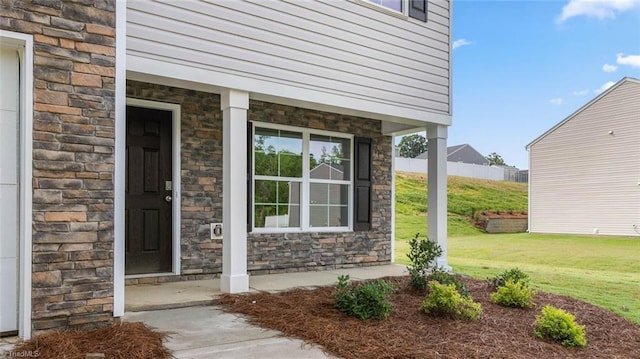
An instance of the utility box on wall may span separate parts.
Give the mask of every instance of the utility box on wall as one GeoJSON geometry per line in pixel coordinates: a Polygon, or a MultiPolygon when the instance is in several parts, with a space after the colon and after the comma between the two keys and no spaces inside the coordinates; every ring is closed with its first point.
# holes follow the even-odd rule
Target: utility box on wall
{"type": "Polygon", "coordinates": [[[222,223],[211,223],[210,226],[210,238],[213,239],[222,239],[222,223]]]}

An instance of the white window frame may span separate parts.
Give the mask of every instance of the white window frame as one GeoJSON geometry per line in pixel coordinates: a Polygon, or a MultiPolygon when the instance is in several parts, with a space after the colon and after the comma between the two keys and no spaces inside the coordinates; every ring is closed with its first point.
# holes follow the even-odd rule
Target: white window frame
{"type": "Polygon", "coordinates": [[[252,190],[250,202],[252,207],[251,216],[251,223],[252,233],[292,233],[315,232],[349,232],[353,231],[353,209],[354,157],[353,153],[354,149],[354,135],[314,129],[261,122],[252,122],[252,140],[251,145],[252,161],[251,165],[252,169],[252,190]],[[278,130],[301,133],[303,146],[302,153],[302,179],[285,177],[256,175],[255,172],[255,151],[254,147],[255,139],[255,132],[256,128],[261,128],[278,130]],[[295,181],[301,183],[300,190],[300,227],[266,228],[259,228],[255,227],[255,180],[280,181],[295,181]],[[310,178],[310,169],[309,153],[310,135],[317,135],[335,137],[349,139],[350,143],[350,153],[349,166],[350,180],[336,180],[314,179],[310,178]],[[348,225],[337,227],[312,227],[309,223],[310,197],[310,183],[340,184],[349,186],[348,195],[348,225]]]}
{"type": "Polygon", "coordinates": [[[409,0],[401,0],[401,6],[402,10],[400,11],[395,10],[381,5],[368,0],[350,0],[352,1],[370,8],[398,17],[405,19],[409,18],[408,14],[409,0]]]}

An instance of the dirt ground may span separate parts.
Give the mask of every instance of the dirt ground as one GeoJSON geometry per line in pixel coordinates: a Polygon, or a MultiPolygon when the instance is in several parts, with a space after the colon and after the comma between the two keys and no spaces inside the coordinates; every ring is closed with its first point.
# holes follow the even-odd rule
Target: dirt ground
{"type": "Polygon", "coordinates": [[[473,322],[430,317],[418,311],[425,294],[418,294],[408,288],[408,277],[386,278],[395,283],[399,289],[393,298],[393,314],[385,320],[360,321],[335,309],[332,302],[333,287],[324,287],[312,290],[298,289],[276,294],[262,293],[223,296],[220,301],[225,310],[246,315],[252,323],[283,332],[287,336],[295,337],[320,345],[330,354],[344,358],[563,358],[640,358],[640,327],[606,310],[572,298],[541,292],[535,296],[536,308],[528,309],[505,308],[490,302],[489,297],[491,291],[485,281],[463,278],[473,298],[482,305],[483,313],[479,321],[473,322]],[[558,344],[539,340],[534,337],[535,316],[545,304],[550,304],[574,314],[578,323],[586,326],[588,346],[581,349],[563,347],[558,344]]]}

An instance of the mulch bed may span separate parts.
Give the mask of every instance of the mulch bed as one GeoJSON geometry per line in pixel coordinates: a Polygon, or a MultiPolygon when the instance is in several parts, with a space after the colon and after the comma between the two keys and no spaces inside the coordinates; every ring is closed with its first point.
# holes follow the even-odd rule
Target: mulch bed
{"type": "Polygon", "coordinates": [[[172,354],[163,344],[166,334],[153,331],[143,323],[137,322],[125,322],[106,327],[89,330],[71,330],[41,334],[19,345],[9,353],[8,357],[15,353],[14,357],[21,357],[20,354],[29,353],[23,356],[36,356],[40,359],[85,359],[87,353],[105,353],[105,358],[114,359],[164,359],[173,358],[172,354]]]}
{"type": "Polygon", "coordinates": [[[408,277],[386,277],[399,288],[393,299],[393,314],[387,319],[380,321],[373,320],[361,321],[335,309],[332,302],[333,287],[323,287],[311,290],[300,289],[274,294],[261,292],[252,294],[224,295],[220,301],[225,310],[246,315],[251,323],[283,332],[285,336],[297,337],[309,343],[319,344],[327,353],[344,358],[576,358],[640,358],[640,327],[608,311],[573,298],[540,292],[534,297],[538,307],[531,309],[515,309],[502,307],[489,301],[491,290],[484,281],[467,278],[462,278],[474,299],[482,305],[483,313],[479,322],[472,322],[432,317],[422,314],[418,309],[425,296],[408,289],[408,277]],[[574,314],[578,323],[586,326],[588,346],[581,349],[563,347],[559,344],[537,340],[533,334],[535,317],[545,304],[550,304],[574,314]]]}

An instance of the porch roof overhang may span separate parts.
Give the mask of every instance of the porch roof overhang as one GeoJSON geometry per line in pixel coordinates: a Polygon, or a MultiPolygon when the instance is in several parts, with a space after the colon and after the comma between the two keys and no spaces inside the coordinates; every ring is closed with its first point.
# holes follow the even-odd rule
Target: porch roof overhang
{"type": "Polygon", "coordinates": [[[127,79],[220,94],[226,89],[234,89],[248,92],[251,99],[333,113],[374,119],[382,121],[382,132],[386,135],[398,135],[420,131],[429,125],[438,125],[451,126],[452,116],[446,113],[433,112],[420,108],[362,97],[345,95],[336,91],[319,91],[315,89],[295,86],[237,75],[184,66],[132,55],[127,55],[127,79]]]}

